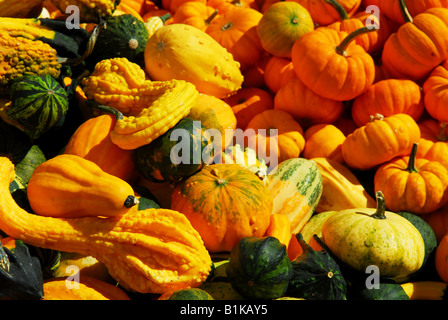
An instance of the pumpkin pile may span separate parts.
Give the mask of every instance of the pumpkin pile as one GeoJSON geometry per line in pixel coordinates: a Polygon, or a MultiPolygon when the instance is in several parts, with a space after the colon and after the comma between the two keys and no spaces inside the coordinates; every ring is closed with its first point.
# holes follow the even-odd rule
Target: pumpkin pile
{"type": "Polygon", "coordinates": [[[240,0],[35,0],[27,2],[0,0],[0,299],[81,300],[445,300],[448,283],[448,99],[448,2],[444,1],[395,0],[322,0],[318,1],[240,0]]]}

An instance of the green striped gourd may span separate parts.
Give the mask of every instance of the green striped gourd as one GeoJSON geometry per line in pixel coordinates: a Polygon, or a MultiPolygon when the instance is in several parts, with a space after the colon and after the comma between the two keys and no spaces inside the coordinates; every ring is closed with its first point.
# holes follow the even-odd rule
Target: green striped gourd
{"type": "Polygon", "coordinates": [[[273,209],[272,213],[278,213],[285,214],[289,219],[291,223],[291,231],[297,234],[311,217],[320,199],[323,188],[322,178],[319,169],[314,161],[302,158],[293,158],[284,161],[279,164],[274,172],[269,175],[267,187],[273,197],[273,209]]]}
{"type": "Polygon", "coordinates": [[[59,121],[63,119],[68,110],[68,99],[67,94],[63,87],[51,76],[47,74],[42,76],[34,75],[27,75],[14,82],[11,86],[11,103],[0,110],[0,115],[4,121],[19,128],[31,138],[36,139],[56,125],[59,121]]]}

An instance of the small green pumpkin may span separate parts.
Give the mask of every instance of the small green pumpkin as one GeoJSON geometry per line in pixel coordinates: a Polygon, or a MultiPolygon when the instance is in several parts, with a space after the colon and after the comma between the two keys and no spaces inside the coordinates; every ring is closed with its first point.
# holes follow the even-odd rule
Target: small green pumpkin
{"type": "Polygon", "coordinates": [[[89,66],[94,67],[96,63],[102,60],[118,57],[124,57],[133,62],[143,67],[145,47],[149,37],[148,31],[143,21],[130,14],[121,14],[123,15],[110,16],[105,19],[105,26],[99,31],[93,51],[86,61],[89,66]]]}
{"type": "Polygon", "coordinates": [[[198,172],[204,165],[204,154],[212,154],[211,148],[214,146],[208,138],[204,135],[204,128],[201,123],[190,118],[183,118],[182,120],[160,137],[148,144],[135,149],[134,154],[136,166],[137,170],[141,173],[144,178],[154,182],[177,182],[198,172]]]}
{"type": "Polygon", "coordinates": [[[273,237],[247,237],[243,238],[231,249],[230,260],[226,270],[227,275],[233,288],[244,297],[248,299],[275,299],[284,295],[288,287],[289,282],[293,275],[293,271],[292,264],[288,257],[285,245],[281,244],[279,240],[273,237]]]}
{"type": "Polygon", "coordinates": [[[303,251],[303,253],[292,262],[294,273],[287,290],[286,295],[290,297],[301,298],[308,300],[346,300],[347,294],[347,283],[337,263],[326,249],[326,247],[321,251],[316,251],[304,241],[302,236],[299,232],[297,239],[303,251]]]}
{"type": "Polygon", "coordinates": [[[17,127],[25,133],[32,139],[37,139],[50,129],[57,125],[59,121],[63,122],[69,107],[68,97],[66,92],[56,79],[47,74],[42,76],[34,75],[29,75],[22,77],[11,85],[10,93],[11,97],[11,104],[0,110],[0,116],[6,122],[17,127]]]}
{"type": "Polygon", "coordinates": [[[378,287],[368,288],[363,282],[360,286],[352,290],[351,299],[356,300],[410,300],[409,297],[401,285],[397,283],[379,283],[378,287]]]}

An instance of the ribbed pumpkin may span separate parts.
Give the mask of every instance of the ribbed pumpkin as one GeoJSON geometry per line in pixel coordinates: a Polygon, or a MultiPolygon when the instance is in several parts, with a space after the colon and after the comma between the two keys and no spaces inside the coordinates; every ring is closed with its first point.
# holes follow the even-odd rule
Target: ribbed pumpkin
{"type": "Polygon", "coordinates": [[[264,51],[257,33],[257,27],[263,15],[258,11],[254,9],[235,6],[214,18],[210,23],[205,31],[210,36],[225,48],[232,55],[234,59],[240,63],[242,69],[255,64],[261,56],[264,51]]]}
{"type": "Polygon", "coordinates": [[[172,23],[181,23],[193,26],[200,30],[205,31],[212,20],[218,13],[215,9],[208,5],[204,2],[194,1],[190,1],[183,3],[177,8],[175,13],[172,18],[172,23]]]}
{"type": "Polygon", "coordinates": [[[354,42],[357,37],[368,32],[376,32],[376,28],[364,27],[348,34],[342,31],[339,32],[329,28],[318,28],[305,34],[296,41],[292,47],[291,56],[295,72],[304,84],[316,93],[326,98],[341,101],[350,100],[361,94],[367,90],[374,80],[375,71],[373,58],[366,52],[364,48],[354,42]]]}
{"type": "Polygon", "coordinates": [[[183,24],[170,24],[158,29],[151,37],[148,41],[145,52],[145,68],[150,77],[154,80],[160,80],[181,79],[194,84],[199,92],[213,95],[219,98],[224,98],[234,93],[241,88],[243,77],[240,69],[240,65],[226,49],[210,36],[204,32],[191,26],[183,24]]]}
{"type": "Polygon", "coordinates": [[[400,26],[399,29],[388,38],[384,45],[381,59],[384,67],[394,78],[404,78],[416,81],[421,81],[425,79],[431,71],[448,57],[448,8],[431,8],[413,17],[408,13],[404,0],[399,0],[405,23],[400,26]]]}
{"type": "MultiPolygon", "coordinates": [[[[448,0],[433,0],[429,1],[411,0],[406,0],[406,6],[409,13],[413,16],[422,13],[428,9],[436,7],[448,8],[448,0]]],[[[399,24],[403,24],[406,22],[400,9],[400,4],[398,0],[391,1],[389,0],[377,0],[377,4],[380,9],[387,17],[389,19],[399,24]]]]}
{"type": "Polygon", "coordinates": [[[388,161],[396,157],[410,154],[413,144],[419,142],[421,134],[420,130],[416,122],[408,115],[400,113],[386,117],[379,115],[372,117],[371,121],[364,126],[360,127],[346,137],[342,145],[342,153],[344,160],[349,167],[356,169],[364,170],[371,169],[388,161]]]}
{"type": "Polygon", "coordinates": [[[448,93],[446,89],[445,89],[448,84],[448,60],[445,60],[442,64],[436,67],[428,76],[424,82],[422,87],[423,89],[425,110],[428,112],[431,117],[441,122],[445,122],[448,121],[448,113],[446,110],[446,106],[448,102],[448,93]]]}
{"type": "Polygon", "coordinates": [[[448,234],[448,206],[446,205],[441,208],[433,212],[423,215],[422,218],[430,225],[434,232],[438,243],[439,243],[445,234],[448,234]]]}
{"type": "Polygon", "coordinates": [[[333,123],[343,113],[344,107],[342,102],[330,98],[326,98],[316,93],[306,86],[304,82],[296,75],[291,75],[289,80],[279,88],[274,97],[274,109],[284,111],[290,113],[300,124],[304,129],[317,124],[328,123],[333,123]]]}
{"type": "Polygon", "coordinates": [[[311,217],[321,197],[323,188],[322,179],[319,169],[314,161],[302,158],[294,158],[282,162],[278,165],[275,171],[268,176],[268,188],[273,198],[273,213],[285,214],[289,219],[291,223],[291,232],[295,234],[299,232],[306,223],[311,217]]]}
{"type": "Polygon", "coordinates": [[[317,124],[306,129],[304,133],[304,137],[306,142],[303,151],[303,157],[307,159],[316,158],[327,158],[340,163],[344,163],[344,161],[341,150],[342,144],[346,138],[342,131],[334,125],[324,123],[322,124],[317,124]]]}
{"type": "Polygon", "coordinates": [[[436,270],[441,279],[445,282],[448,282],[448,235],[447,233],[441,240],[436,250],[435,257],[435,264],[436,270]]]}
{"type": "Polygon", "coordinates": [[[438,162],[416,157],[418,144],[414,143],[410,155],[406,156],[398,157],[382,165],[375,171],[374,182],[375,192],[380,190],[384,193],[386,207],[393,212],[406,211],[418,214],[427,214],[440,208],[448,201],[448,169],[438,162]]]}
{"type": "Polygon", "coordinates": [[[35,139],[39,138],[46,132],[57,125],[59,121],[64,121],[64,119],[69,107],[67,93],[57,81],[58,80],[47,74],[42,76],[34,75],[27,75],[21,78],[20,81],[15,81],[11,86],[10,92],[11,96],[11,103],[6,105],[5,108],[0,109],[0,117],[6,122],[15,126],[27,134],[30,138],[35,139]]]}
{"type": "Polygon", "coordinates": [[[72,135],[65,148],[63,153],[76,155],[82,157],[95,163],[104,171],[128,182],[133,181],[136,177],[136,170],[134,162],[132,150],[125,150],[120,148],[111,141],[110,134],[114,127],[116,122],[115,116],[108,114],[103,114],[89,119],[82,123],[72,135]]]}
{"type": "Polygon", "coordinates": [[[277,163],[292,158],[298,158],[305,146],[305,140],[303,134],[303,130],[299,123],[289,114],[286,111],[271,109],[262,112],[254,116],[248,124],[245,131],[248,137],[248,146],[257,151],[258,156],[266,161],[270,167],[273,167],[272,159],[277,163]]]}
{"type": "Polygon", "coordinates": [[[387,116],[398,113],[404,113],[409,115],[417,122],[423,114],[424,108],[422,91],[417,83],[411,80],[405,79],[386,79],[375,83],[367,89],[367,91],[354,99],[351,111],[353,119],[359,127],[367,124],[370,120],[370,116],[378,113],[387,116]]]}
{"type": "MultiPolygon", "coordinates": [[[[321,26],[325,26],[330,24],[339,20],[339,16],[337,11],[326,1],[302,0],[294,0],[306,8],[310,13],[312,17],[314,22],[321,26]]],[[[353,15],[357,11],[361,4],[361,0],[338,0],[343,7],[349,16],[353,15]]]]}
{"type": "Polygon", "coordinates": [[[222,100],[232,107],[231,108],[236,118],[237,123],[237,127],[244,130],[251,119],[257,114],[269,109],[273,109],[274,105],[273,97],[271,95],[267,90],[262,89],[258,87],[244,87],[236,92],[235,94],[222,100]]]}
{"type": "Polygon", "coordinates": [[[432,118],[428,118],[418,122],[419,127],[421,132],[421,138],[419,141],[419,145],[417,153],[417,157],[420,157],[428,160],[440,162],[444,166],[448,168],[448,139],[447,122],[439,122],[432,118]]]}
{"type": "Polygon", "coordinates": [[[278,92],[280,88],[281,88],[287,83],[290,78],[296,77],[294,69],[292,63],[291,59],[273,56],[272,55],[267,63],[264,74],[264,78],[266,86],[274,93],[278,92]]]}
{"type": "Polygon", "coordinates": [[[397,277],[409,275],[419,270],[423,263],[425,252],[425,245],[422,237],[418,230],[406,219],[390,211],[385,210],[384,197],[381,192],[376,192],[377,208],[358,208],[343,210],[329,217],[322,226],[322,236],[326,246],[344,263],[361,272],[365,272],[368,266],[373,265],[378,267],[382,277],[397,277]]]}
{"type": "Polygon", "coordinates": [[[211,252],[229,251],[241,238],[251,236],[263,236],[269,224],[272,211],[272,197],[266,187],[260,179],[250,171],[237,164],[214,164],[205,167],[199,172],[178,184],[173,193],[171,203],[171,208],[184,214],[201,236],[207,249],[211,252]]]}

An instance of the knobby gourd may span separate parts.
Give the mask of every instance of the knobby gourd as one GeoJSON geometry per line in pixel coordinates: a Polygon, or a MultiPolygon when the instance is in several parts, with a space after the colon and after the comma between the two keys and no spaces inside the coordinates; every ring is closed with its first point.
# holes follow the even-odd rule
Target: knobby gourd
{"type": "Polygon", "coordinates": [[[8,158],[0,156],[0,191],[2,195],[0,202],[0,229],[10,236],[32,245],[67,252],[77,252],[81,254],[90,255],[106,265],[112,277],[125,289],[145,293],[163,293],[167,291],[199,286],[207,277],[211,269],[211,259],[199,235],[182,213],[166,209],[151,209],[136,211],[116,217],[105,218],[95,217],[73,218],[61,218],[45,217],[29,213],[18,206],[9,193],[9,184],[14,177],[14,166],[8,158]]]}
{"type": "Polygon", "coordinates": [[[113,108],[122,113],[123,117],[118,119],[114,128],[110,134],[113,143],[126,150],[135,149],[149,143],[167,131],[188,114],[191,108],[197,101],[199,93],[193,84],[184,80],[152,81],[146,79],[144,70],[138,65],[125,58],[104,59],[96,65],[93,73],[83,83],[86,96],[97,103],[113,108]]]}

